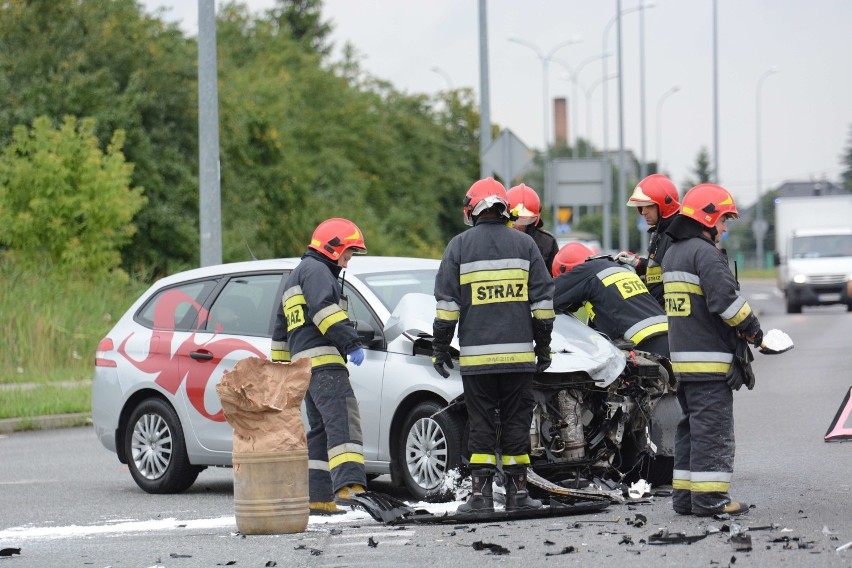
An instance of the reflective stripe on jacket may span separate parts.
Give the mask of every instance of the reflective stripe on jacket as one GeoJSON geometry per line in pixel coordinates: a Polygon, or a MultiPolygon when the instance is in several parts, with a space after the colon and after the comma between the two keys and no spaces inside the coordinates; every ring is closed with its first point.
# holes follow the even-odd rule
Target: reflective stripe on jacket
{"type": "Polygon", "coordinates": [[[459,324],[460,369],[463,374],[477,374],[511,372],[535,372],[533,331],[533,318],[550,322],[554,318],[553,303],[553,283],[538,249],[531,237],[509,227],[500,219],[479,219],[474,227],[454,237],[447,246],[436,278],[435,293],[437,304],[435,327],[439,329],[452,329],[459,324]]]}
{"type": "Polygon", "coordinates": [[[340,283],[337,277],[340,271],[339,267],[324,259],[317,253],[310,251],[303,256],[301,263],[292,271],[286,282],[280,308],[277,313],[272,340],[271,357],[273,361],[294,361],[309,357],[313,368],[329,365],[346,367],[346,355],[360,345],[357,334],[346,313],[340,305],[341,298],[340,283]]]}
{"type": "Polygon", "coordinates": [[[589,260],[580,264],[555,279],[554,306],[561,311],[573,311],[581,305],[586,305],[591,321],[596,329],[613,339],[627,339],[637,344],[646,339],[669,332],[665,314],[639,277],[627,268],[610,259],[600,258],[589,260]]]}
{"type": "Polygon", "coordinates": [[[738,338],[737,329],[742,327],[753,311],[744,297],[739,296],[737,284],[728,266],[726,256],[706,237],[700,236],[673,242],[666,255],[663,265],[663,279],[665,291],[666,311],[668,318],[672,366],[679,381],[724,380],[732,364],[738,338]]]}

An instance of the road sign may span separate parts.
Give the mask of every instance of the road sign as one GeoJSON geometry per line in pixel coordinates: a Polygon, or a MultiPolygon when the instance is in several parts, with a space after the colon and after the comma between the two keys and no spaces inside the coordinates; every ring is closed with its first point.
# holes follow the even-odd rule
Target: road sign
{"type": "Polygon", "coordinates": [[[502,178],[508,189],[515,178],[523,173],[532,161],[533,153],[511,130],[505,128],[486,150],[483,156],[483,160],[488,171],[497,174],[502,178]]]}

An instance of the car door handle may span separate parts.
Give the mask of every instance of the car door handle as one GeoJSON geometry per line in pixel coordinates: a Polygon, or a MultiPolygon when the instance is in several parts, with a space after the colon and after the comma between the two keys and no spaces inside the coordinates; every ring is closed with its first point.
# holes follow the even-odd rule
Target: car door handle
{"type": "Polygon", "coordinates": [[[214,355],[208,351],[204,350],[200,351],[194,351],[190,352],[190,357],[195,360],[202,360],[206,361],[214,358],[214,355]]]}

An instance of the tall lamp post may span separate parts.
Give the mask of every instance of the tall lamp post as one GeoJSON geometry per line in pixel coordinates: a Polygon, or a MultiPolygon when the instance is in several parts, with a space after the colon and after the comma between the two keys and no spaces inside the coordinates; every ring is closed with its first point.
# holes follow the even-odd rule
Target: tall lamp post
{"type": "Polygon", "coordinates": [[[431,71],[443,77],[444,80],[446,81],[448,90],[453,91],[453,85],[450,77],[448,73],[441,68],[437,66],[431,67],[431,71]]]}
{"type": "Polygon", "coordinates": [[[575,36],[556,45],[545,54],[533,43],[517,37],[508,37],[509,41],[525,46],[533,50],[542,63],[543,119],[543,147],[542,151],[543,163],[543,178],[545,202],[550,206],[555,225],[557,215],[555,197],[548,186],[549,148],[550,135],[549,130],[549,116],[548,67],[550,61],[558,50],[569,45],[579,43],[583,39],[575,36]]]}
{"type": "Polygon", "coordinates": [[[761,92],[764,81],[771,75],[779,72],[780,68],[777,66],[773,66],[762,74],[757,81],[755,115],[756,113],[756,187],[757,193],[756,210],[756,218],[753,229],[756,240],[756,250],[758,267],[763,268],[764,264],[764,238],[767,228],[767,223],[764,221],[761,201],[762,187],[761,142],[761,92]]]}
{"type": "Polygon", "coordinates": [[[667,98],[680,90],[680,86],[677,85],[672,87],[659,98],[656,109],[656,154],[657,172],[662,174],[662,154],[661,150],[662,130],[661,126],[662,122],[662,107],[664,102],[667,98]]]}
{"type": "Polygon", "coordinates": [[[579,105],[578,104],[579,97],[577,92],[579,80],[578,79],[579,74],[586,65],[601,58],[607,58],[613,54],[605,52],[588,58],[579,63],[574,69],[567,63],[559,59],[554,58],[553,61],[557,63],[567,70],[569,74],[569,79],[572,84],[572,90],[571,111],[572,119],[571,130],[573,135],[572,154],[572,158],[576,159],[578,156],[578,138],[577,134],[578,130],[578,118],[577,114],[579,105]]]}
{"type": "MultiPolygon", "coordinates": [[[[588,139],[591,140],[591,99],[597,86],[601,85],[605,82],[616,78],[617,74],[611,74],[605,77],[602,77],[592,82],[588,88],[584,90],[586,98],[586,131],[588,139]]],[[[589,147],[588,143],[584,149],[584,158],[589,158],[589,147]]]]}

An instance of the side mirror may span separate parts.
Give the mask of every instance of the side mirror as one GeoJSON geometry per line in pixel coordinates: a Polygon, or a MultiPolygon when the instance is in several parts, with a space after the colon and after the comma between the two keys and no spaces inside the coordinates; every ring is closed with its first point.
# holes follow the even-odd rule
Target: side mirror
{"type": "Polygon", "coordinates": [[[356,320],[354,323],[357,335],[364,346],[368,348],[372,348],[381,345],[382,341],[382,337],[376,333],[371,324],[364,320],[356,320]]]}

